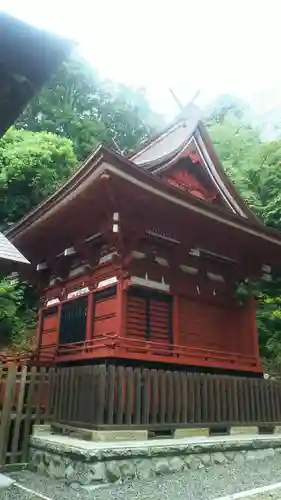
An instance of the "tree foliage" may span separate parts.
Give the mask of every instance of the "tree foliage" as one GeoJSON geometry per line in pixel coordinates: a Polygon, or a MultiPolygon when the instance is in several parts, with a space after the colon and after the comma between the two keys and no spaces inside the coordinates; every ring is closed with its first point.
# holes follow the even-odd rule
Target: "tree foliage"
{"type": "MultiPolygon", "coordinates": [[[[210,134],[224,166],[243,197],[248,203],[252,210],[260,216],[265,223],[281,231],[281,140],[262,142],[259,128],[251,125],[247,119],[247,111],[238,117],[233,113],[232,104],[236,110],[236,104],[232,99],[226,112],[222,118],[221,107],[218,105],[218,116],[216,116],[216,106],[207,117],[210,134]]],[[[258,297],[257,324],[259,331],[261,352],[264,357],[272,359],[281,367],[281,266],[280,270],[276,269],[271,283],[260,282],[255,292],[258,297]]]]}
{"type": "Polygon", "coordinates": [[[35,318],[35,302],[31,286],[26,283],[16,281],[16,282],[6,279],[2,279],[0,282],[0,346],[5,347],[11,345],[23,347],[26,343],[28,343],[34,332],[35,318]]]}
{"type": "Polygon", "coordinates": [[[0,141],[0,219],[2,223],[7,225],[16,221],[56,189],[61,182],[67,178],[76,165],[77,161],[71,141],[48,132],[37,133],[11,128],[0,141]]]}
{"type": "Polygon", "coordinates": [[[58,72],[49,82],[42,92],[36,96],[26,108],[16,126],[34,131],[48,131],[68,138],[72,140],[78,159],[82,160],[101,142],[126,152],[132,149],[152,132],[153,128],[159,123],[160,119],[150,108],[144,92],[140,89],[134,90],[124,85],[116,84],[110,81],[102,81],[95,70],[82,60],[74,57],[63,64],[58,72]]]}

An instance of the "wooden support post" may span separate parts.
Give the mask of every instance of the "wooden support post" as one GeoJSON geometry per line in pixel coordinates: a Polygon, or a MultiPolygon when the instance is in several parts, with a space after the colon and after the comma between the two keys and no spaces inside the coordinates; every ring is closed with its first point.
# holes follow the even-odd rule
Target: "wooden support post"
{"type": "Polygon", "coordinates": [[[87,316],[86,325],[85,340],[88,341],[92,339],[93,333],[94,312],[94,294],[93,292],[88,295],[88,299],[87,316]]]}
{"type": "Polygon", "coordinates": [[[180,344],[180,331],[179,305],[179,296],[174,294],[173,299],[173,342],[176,346],[180,344]]]}

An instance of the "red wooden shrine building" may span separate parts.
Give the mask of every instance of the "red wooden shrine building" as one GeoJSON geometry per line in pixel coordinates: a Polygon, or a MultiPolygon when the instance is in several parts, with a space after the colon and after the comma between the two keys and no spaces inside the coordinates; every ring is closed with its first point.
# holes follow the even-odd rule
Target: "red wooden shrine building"
{"type": "Polygon", "coordinates": [[[100,145],[65,184],[12,228],[7,235],[34,265],[26,267],[30,279],[37,283],[41,296],[36,337],[37,348],[41,360],[50,359],[57,363],[68,364],[113,359],[128,363],[148,362],[179,366],[261,373],[254,298],[249,297],[242,305],[236,295],[238,284],[246,279],[269,276],[272,267],[280,261],[281,235],[264,226],[249,210],[224,172],[195,106],[191,105],[172,125],[145,144],[129,159],[100,145]]]}

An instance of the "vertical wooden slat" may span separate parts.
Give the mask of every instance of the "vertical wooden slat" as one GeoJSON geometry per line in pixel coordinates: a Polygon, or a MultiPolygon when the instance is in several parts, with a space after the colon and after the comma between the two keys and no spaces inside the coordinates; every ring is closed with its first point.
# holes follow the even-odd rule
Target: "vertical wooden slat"
{"type": "Polygon", "coordinates": [[[187,423],[187,409],[188,411],[187,403],[188,405],[187,398],[187,382],[186,373],[182,372],[180,372],[181,390],[181,423],[187,423]]]}
{"type": "Polygon", "coordinates": [[[62,375],[60,381],[60,388],[59,409],[59,413],[60,417],[59,417],[61,421],[65,421],[67,418],[66,414],[67,402],[69,396],[67,388],[67,382],[68,378],[69,368],[64,368],[62,371],[62,375]]]}
{"type": "Polygon", "coordinates": [[[259,391],[258,390],[259,394],[260,414],[260,422],[264,423],[266,420],[266,403],[264,389],[265,389],[264,384],[264,380],[259,380],[259,385],[258,383],[259,391]]]}
{"type": "Polygon", "coordinates": [[[260,381],[256,379],[254,381],[254,390],[255,408],[255,413],[257,421],[261,422],[262,420],[261,406],[260,389],[260,381]]]}
{"type": "Polygon", "coordinates": [[[224,424],[227,420],[227,402],[226,389],[226,377],[222,376],[220,379],[220,385],[221,405],[221,420],[224,424]]]}
{"type": "Polygon", "coordinates": [[[144,369],[143,372],[143,377],[142,398],[142,409],[141,424],[145,424],[149,423],[149,413],[150,393],[150,372],[148,369],[144,369]]]}
{"type": "Polygon", "coordinates": [[[11,452],[11,458],[10,462],[14,464],[17,460],[17,455],[19,443],[19,439],[20,431],[21,426],[23,417],[23,410],[25,390],[26,386],[27,370],[27,366],[22,366],[21,368],[19,385],[18,392],[17,404],[16,409],[16,417],[14,421],[14,425],[12,441],[11,452]]]}
{"type": "Polygon", "coordinates": [[[100,424],[104,424],[105,405],[106,397],[106,387],[107,379],[106,366],[104,365],[100,365],[99,368],[99,382],[97,390],[98,390],[98,398],[97,419],[97,423],[100,424]]]}
{"type": "Polygon", "coordinates": [[[46,388],[46,367],[42,367],[38,370],[37,377],[37,391],[36,397],[37,399],[36,406],[35,423],[38,424],[40,423],[42,416],[43,409],[46,404],[46,400],[44,400],[44,395],[45,397],[47,393],[46,388]]]}
{"type": "Polygon", "coordinates": [[[195,374],[194,379],[194,390],[195,402],[194,415],[195,423],[201,423],[201,406],[202,408],[201,399],[201,376],[197,374],[195,374]]]}
{"type": "Polygon", "coordinates": [[[124,395],[123,397],[125,387],[124,386],[124,367],[122,366],[118,366],[116,371],[117,375],[117,393],[116,414],[116,424],[120,424],[119,425],[123,423],[124,402],[124,395]]]}
{"type": "Polygon", "coordinates": [[[268,380],[266,380],[265,383],[265,393],[266,411],[266,421],[267,423],[271,423],[273,421],[273,417],[272,415],[273,411],[272,406],[271,392],[270,385],[271,387],[271,382],[268,380]]]}
{"type": "Polygon", "coordinates": [[[250,423],[253,423],[255,420],[255,413],[254,408],[255,410],[254,392],[254,381],[251,377],[249,380],[249,419],[250,423]]]}
{"type": "Polygon", "coordinates": [[[6,452],[8,443],[10,427],[13,408],[14,398],[16,383],[17,369],[16,365],[12,364],[8,368],[8,372],[7,377],[5,383],[5,387],[3,405],[1,414],[0,429],[0,465],[4,465],[6,460],[6,452]]]}
{"type": "MultiPolygon", "coordinates": [[[[87,422],[87,415],[89,415],[89,398],[88,393],[89,385],[89,375],[87,366],[79,367],[79,381],[78,406],[77,411],[78,409],[77,420],[79,422],[87,422]]],[[[96,392],[96,388],[99,382],[98,377],[98,367],[94,367],[94,383],[93,381],[94,392],[96,392]]],[[[67,375],[68,381],[70,374],[69,367],[67,370],[67,375]]],[[[97,411],[95,416],[97,418],[97,411]]],[[[98,405],[97,408],[98,411],[98,405]]]]}
{"type": "Polygon", "coordinates": [[[274,385],[270,380],[268,385],[269,387],[269,392],[271,407],[271,423],[276,422],[276,407],[275,396],[274,385]]]}
{"type": "Polygon", "coordinates": [[[133,385],[134,380],[133,375],[133,370],[131,367],[127,367],[125,371],[126,381],[126,392],[125,413],[125,423],[126,425],[130,425],[132,424],[133,402],[133,385]]]}
{"type": "Polygon", "coordinates": [[[159,402],[160,404],[159,397],[159,372],[156,370],[152,370],[151,373],[151,411],[152,423],[156,424],[158,422],[159,402]]]}
{"type": "MultiPolygon", "coordinates": [[[[97,408],[97,402],[96,381],[96,367],[94,366],[90,366],[88,371],[89,383],[89,384],[91,388],[91,395],[89,403],[90,409],[90,419],[93,426],[96,422],[97,408]]],[[[77,385],[76,388],[76,399],[78,396],[77,391],[77,385]]],[[[74,407],[75,405],[75,399],[74,401],[74,407]]]]}
{"type": "Polygon", "coordinates": [[[137,367],[134,371],[134,379],[135,383],[134,388],[134,424],[136,424],[137,425],[141,423],[141,388],[142,378],[141,369],[137,367]]]}
{"type": "Polygon", "coordinates": [[[108,368],[108,380],[107,401],[107,424],[112,425],[114,421],[115,391],[115,385],[116,371],[115,366],[111,365],[108,368]]]}
{"type": "Polygon", "coordinates": [[[74,385],[75,375],[76,371],[74,367],[70,367],[72,368],[69,368],[69,378],[68,376],[69,387],[67,388],[68,394],[68,399],[67,414],[70,416],[67,418],[73,419],[73,405],[75,396],[74,389],[75,386],[74,385]]]}
{"type": "MultiPolygon", "coordinates": [[[[49,421],[54,410],[54,397],[56,382],[56,372],[55,368],[50,368],[48,372],[48,378],[47,393],[46,402],[45,415],[44,417],[47,422],[49,421]]],[[[72,394],[70,394],[70,397],[72,397],[72,394]]],[[[72,415],[72,413],[69,414],[72,415]]]]}
{"type": "Polygon", "coordinates": [[[58,419],[58,410],[59,392],[59,386],[61,374],[61,369],[57,370],[55,380],[54,396],[54,400],[53,417],[54,421],[57,421],[58,419]]]}
{"type": "Polygon", "coordinates": [[[275,408],[275,422],[277,423],[281,422],[281,413],[280,409],[281,405],[280,396],[280,387],[279,389],[280,384],[275,382],[274,383],[274,390],[275,408]]]}
{"type": "Polygon", "coordinates": [[[181,391],[180,377],[179,372],[175,371],[173,374],[173,382],[174,390],[174,402],[175,406],[174,411],[174,422],[176,423],[180,423],[181,406],[182,402],[181,391]]]}
{"type": "Polygon", "coordinates": [[[207,423],[210,422],[209,417],[209,411],[208,384],[208,377],[204,375],[201,379],[201,397],[202,413],[201,417],[203,423],[207,423]]]}
{"type": "Polygon", "coordinates": [[[166,424],[166,409],[167,405],[166,390],[166,378],[165,373],[163,370],[159,370],[159,401],[160,409],[159,407],[160,415],[160,423],[164,424],[165,422],[166,424]]]}
{"type": "Polygon", "coordinates": [[[194,374],[187,373],[187,377],[188,395],[188,419],[189,423],[194,423],[195,421],[195,405],[194,386],[194,374]]]}
{"type": "Polygon", "coordinates": [[[166,374],[166,379],[167,383],[166,387],[167,393],[167,423],[171,423],[173,422],[174,410],[174,395],[173,378],[173,374],[171,371],[167,371],[166,374]]]}
{"type": "Polygon", "coordinates": [[[237,380],[238,379],[234,378],[232,383],[233,389],[233,412],[233,423],[238,424],[239,422],[239,412],[238,393],[238,385],[237,380]]]}
{"type": "Polygon", "coordinates": [[[34,392],[36,380],[37,371],[37,367],[31,367],[29,382],[26,403],[26,410],[23,431],[22,457],[22,461],[25,462],[27,461],[29,441],[29,435],[31,430],[32,422],[32,417],[34,397],[34,392]]]}
{"type": "Polygon", "coordinates": [[[208,398],[207,405],[208,403],[208,418],[209,422],[215,422],[215,406],[214,387],[214,377],[211,375],[207,375],[208,398]]]}
{"type": "Polygon", "coordinates": [[[245,413],[245,422],[248,423],[250,422],[250,396],[249,385],[249,381],[248,379],[244,379],[243,382],[244,401],[245,413]]]}

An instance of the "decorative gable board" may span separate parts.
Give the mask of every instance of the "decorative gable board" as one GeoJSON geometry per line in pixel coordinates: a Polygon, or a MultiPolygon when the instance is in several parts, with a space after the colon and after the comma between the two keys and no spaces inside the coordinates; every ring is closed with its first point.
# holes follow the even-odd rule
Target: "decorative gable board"
{"type": "Polygon", "coordinates": [[[138,166],[162,178],[171,184],[193,195],[206,201],[215,203],[225,209],[241,217],[257,220],[240,196],[224,171],[216,154],[208,134],[203,124],[200,120],[200,110],[195,106],[191,104],[179,120],[135,154],[129,159],[138,166]],[[188,158],[195,168],[192,174],[187,166],[183,167],[183,158],[188,158]]]}
{"type": "Polygon", "coordinates": [[[185,188],[186,191],[195,196],[210,202],[216,202],[221,200],[220,204],[232,212],[246,218],[247,214],[243,207],[239,204],[231,193],[220,175],[207,150],[200,132],[196,129],[189,140],[183,151],[167,164],[153,169],[153,174],[158,175],[172,183],[174,179],[179,182],[178,187],[185,188]],[[189,164],[194,165],[193,174],[189,172],[187,160],[184,165],[184,159],[189,160],[189,164]],[[182,166],[175,174],[175,171],[180,163],[182,166]],[[171,177],[169,174],[170,170],[172,173],[171,177]]]}

